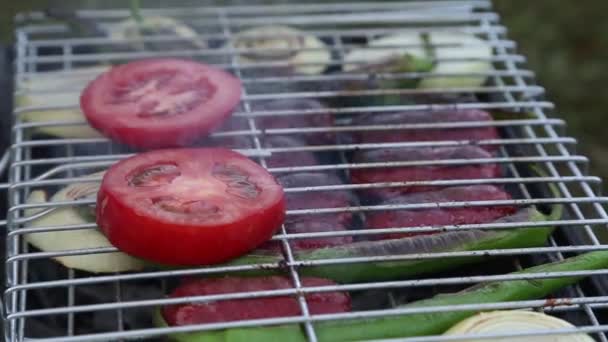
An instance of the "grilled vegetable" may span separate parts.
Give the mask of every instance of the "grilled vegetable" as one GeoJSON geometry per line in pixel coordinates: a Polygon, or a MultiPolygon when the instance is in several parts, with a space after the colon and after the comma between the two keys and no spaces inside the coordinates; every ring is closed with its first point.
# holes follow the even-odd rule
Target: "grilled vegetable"
{"type": "MultiPolygon", "coordinates": [[[[346,224],[335,217],[330,215],[305,215],[301,216],[287,218],[284,224],[287,233],[292,234],[297,234],[321,232],[347,231],[349,228],[346,224]]],[[[336,246],[343,246],[353,242],[352,236],[339,236],[335,237],[323,237],[300,239],[290,241],[290,247],[292,251],[320,249],[321,248],[336,246]]],[[[270,250],[277,252],[281,251],[281,244],[277,241],[270,241],[259,247],[259,251],[270,250]]]]}
{"type": "MultiPolygon", "coordinates": [[[[362,143],[410,142],[463,140],[474,142],[481,140],[499,139],[497,128],[491,126],[481,127],[445,128],[425,128],[378,130],[368,130],[356,132],[354,136],[355,141],[362,143]]],[[[362,115],[353,120],[354,125],[383,125],[392,126],[404,124],[408,125],[442,123],[451,123],[484,122],[491,123],[493,119],[492,115],[485,111],[473,109],[469,110],[414,111],[391,113],[374,113],[362,115]]],[[[497,149],[497,145],[482,145],[481,147],[491,152],[497,149]]]]}
{"type": "Polygon", "coordinates": [[[34,128],[35,132],[66,138],[87,138],[102,137],[99,133],[87,124],[78,106],[80,93],[87,83],[108,68],[104,66],[81,68],[68,72],[51,72],[29,76],[17,85],[18,93],[15,98],[16,106],[24,107],[63,106],[72,108],[66,109],[51,109],[45,110],[37,109],[25,111],[19,114],[23,121],[42,124],[62,121],[66,122],[71,121],[81,123],[66,125],[38,126],[34,128]]]}
{"type": "MultiPolygon", "coordinates": [[[[316,191],[290,192],[286,194],[286,205],[289,210],[313,209],[318,208],[334,208],[347,207],[352,203],[353,195],[350,191],[344,190],[333,190],[329,191],[316,191]]],[[[278,177],[278,182],[287,188],[339,185],[343,182],[335,175],[330,173],[312,172],[302,172],[300,173],[286,174],[278,177]]],[[[342,223],[348,225],[352,218],[352,214],[348,212],[332,214],[331,217],[342,223]]],[[[314,217],[319,217],[319,215],[314,215],[314,217]]]]}
{"type": "MultiPolygon", "coordinates": [[[[454,311],[408,315],[375,320],[331,323],[322,323],[315,326],[320,341],[343,341],[429,335],[442,333],[456,323],[476,313],[476,311],[454,311]]],[[[527,280],[497,281],[475,286],[463,291],[451,294],[442,294],[426,300],[417,301],[401,307],[410,308],[502,302],[537,299],[542,298],[562,288],[576,283],[581,280],[582,276],[576,277],[542,278],[533,281],[527,280]]],[[[604,269],[608,267],[608,251],[603,251],[588,253],[562,261],[529,268],[513,274],[529,274],[553,272],[567,272],[604,269]]]]}
{"type": "MultiPolygon", "coordinates": [[[[285,167],[306,166],[317,165],[318,162],[313,152],[302,150],[304,151],[282,152],[273,153],[270,157],[265,158],[267,166],[272,168],[285,167]]],[[[294,136],[276,136],[269,136],[262,139],[264,147],[269,148],[290,148],[306,146],[306,142],[305,141],[294,136]]]]}
{"type": "MultiPolygon", "coordinates": [[[[355,168],[350,171],[352,183],[411,182],[441,180],[470,179],[481,179],[496,178],[501,176],[501,170],[498,164],[492,163],[466,163],[453,165],[429,165],[398,167],[355,168]]],[[[410,162],[425,161],[433,161],[451,159],[461,159],[465,160],[491,158],[492,154],[477,146],[468,146],[408,148],[391,148],[356,151],[352,159],[356,163],[410,162]]],[[[366,189],[358,191],[367,197],[388,198],[403,194],[428,191],[441,189],[440,187],[427,185],[423,186],[413,185],[399,187],[377,188],[366,189]]]]}
{"type": "MultiPolygon", "coordinates": [[[[374,211],[366,214],[366,221],[369,228],[376,229],[396,227],[441,226],[451,225],[480,224],[494,221],[502,217],[514,214],[518,209],[514,206],[504,205],[506,206],[488,206],[484,207],[470,206],[451,208],[436,208],[409,210],[374,211]]],[[[379,205],[386,205],[429,204],[433,203],[504,200],[511,200],[511,195],[498,187],[491,185],[469,185],[471,186],[448,187],[442,190],[416,193],[396,197],[383,201],[379,205]]],[[[408,232],[404,233],[394,233],[382,234],[374,238],[387,239],[434,233],[408,232]]]]}
{"type": "MultiPolygon", "coordinates": [[[[180,326],[192,324],[222,322],[277,317],[296,316],[300,314],[299,304],[295,296],[279,296],[275,297],[262,297],[247,299],[226,300],[207,303],[203,305],[196,303],[187,303],[162,307],[162,319],[172,326],[180,326]]],[[[169,296],[173,298],[192,296],[212,295],[284,289],[293,288],[292,283],[288,277],[278,276],[271,277],[249,278],[230,277],[210,279],[199,279],[187,281],[174,290],[169,296]]],[[[350,299],[347,293],[333,292],[323,292],[306,295],[307,304],[311,314],[321,314],[347,312],[351,309],[350,299]]],[[[319,278],[303,277],[300,281],[303,286],[312,287],[336,285],[332,281],[319,278]]]]}
{"type": "MultiPolygon", "coordinates": [[[[96,229],[78,229],[25,234],[25,240],[40,250],[48,252],[55,251],[64,251],[90,248],[111,247],[110,243],[102,233],[96,229]]],[[[140,270],[145,266],[145,262],[122,253],[116,252],[84,255],[55,257],[54,259],[67,267],[94,273],[119,272],[140,270]]],[[[28,222],[26,227],[55,227],[69,225],[89,224],[95,222],[93,209],[88,207],[84,208],[72,206],[58,207],[40,217],[28,222]]],[[[95,197],[100,183],[77,183],[67,186],[56,193],[48,200],[45,192],[40,190],[33,191],[28,198],[27,204],[68,201],[95,197]]],[[[46,209],[30,209],[26,211],[26,216],[32,216],[41,212],[46,209]]],[[[101,175],[100,172],[91,176],[101,175]]]]}
{"type": "MultiPolygon", "coordinates": [[[[286,231],[291,234],[298,233],[326,232],[331,231],[346,231],[352,224],[352,213],[340,213],[327,215],[314,215],[310,214],[293,216],[288,216],[284,223],[286,231]]],[[[349,190],[333,190],[331,191],[323,191],[291,192],[286,193],[287,210],[313,209],[318,208],[333,208],[350,206],[353,196],[349,190]]],[[[285,187],[294,188],[317,186],[338,185],[343,183],[336,175],[329,173],[302,172],[282,175],[277,181],[285,187]]],[[[292,240],[290,244],[292,250],[307,250],[332,246],[338,246],[352,242],[352,236],[343,236],[341,237],[321,237],[317,238],[292,240]]],[[[270,241],[260,247],[261,252],[269,249],[276,251],[280,249],[280,244],[275,241],[270,241]]]]}
{"type": "Polygon", "coordinates": [[[115,24],[109,25],[108,30],[108,35],[111,40],[124,43],[136,50],[155,51],[168,51],[190,49],[203,49],[207,48],[207,44],[205,40],[200,39],[197,33],[190,27],[170,17],[158,16],[145,16],[139,21],[134,18],[130,18],[115,24]],[[154,36],[159,35],[174,36],[180,39],[157,41],[144,41],[145,36],[154,36]]]}
{"type": "Polygon", "coordinates": [[[400,84],[401,87],[438,88],[455,88],[480,86],[484,83],[486,76],[468,75],[472,73],[484,73],[492,70],[492,64],[488,59],[492,57],[492,48],[487,42],[470,34],[459,32],[433,32],[426,34],[403,32],[398,34],[384,37],[370,41],[366,47],[352,50],[344,58],[344,71],[349,72],[371,68],[372,71],[402,72],[431,71],[431,73],[440,73],[453,74],[453,76],[430,76],[421,80],[415,85],[410,82],[400,84]],[[430,59],[437,59],[434,65],[426,61],[430,59]],[[379,66],[385,66],[384,71],[379,66]],[[460,61],[451,59],[465,59],[460,61]]]}
{"type": "MultiPolygon", "coordinates": [[[[441,334],[455,324],[475,314],[474,310],[452,311],[412,314],[379,318],[355,319],[344,321],[315,322],[315,330],[319,341],[347,341],[432,335],[441,334]]],[[[533,280],[521,280],[499,281],[476,285],[463,291],[451,294],[441,294],[431,298],[414,302],[401,306],[401,308],[425,308],[437,306],[459,305],[529,300],[542,298],[560,289],[578,282],[585,277],[572,277],[540,278],[533,280]]],[[[201,341],[248,342],[276,340],[281,341],[306,341],[305,332],[294,325],[244,328],[234,328],[225,330],[175,334],[170,337],[181,342],[197,342],[201,341]]],[[[608,267],[608,251],[601,251],[588,253],[562,261],[529,268],[512,274],[533,274],[551,272],[566,272],[604,269],[608,267]]],[[[161,326],[167,325],[157,313],[157,324],[161,326]]]]}
{"type": "MultiPolygon", "coordinates": [[[[326,45],[321,40],[314,36],[292,28],[284,26],[263,26],[239,32],[230,43],[234,49],[243,49],[249,51],[240,53],[238,62],[242,65],[254,65],[258,63],[278,62],[288,64],[294,73],[307,74],[319,74],[323,72],[331,60],[331,54],[326,45]]],[[[227,43],[224,48],[228,48],[229,44],[227,43]]]]}
{"type": "MultiPolygon", "coordinates": [[[[453,231],[444,233],[388,240],[358,242],[346,245],[296,252],[294,258],[301,261],[308,261],[332,259],[387,256],[432,253],[534,247],[543,245],[552,232],[554,227],[542,226],[531,228],[505,229],[453,231]]],[[[435,259],[408,260],[384,262],[367,262],[332,265],[308,265],[300,268],[301,273],[308,276],[323,277],[343,283],[397,279],[438,272],[462,265],[480,262],[485,259],[476,256],[471,257],[455,257],[435,259]]],[[[533,208],[522,209],[513,215],[503,217],[493,222],[499,223],[520,222],[534,222],[560,219],[562,210],[562,205],[555,205],[548,216],[533,208]]],[[[255,251],[246,256],[232,261],[228,265],[243,265],[263,263],[274,264],[281,264],[282,258],[260,251],[255,251]]],[[[275,272],[270,270],[244,272],[248,274],[267,274],[275,272]]]]}
{"type": "Polygon", "coordinates": [[[181,59],[147,59],[116,66],[105,72],[88,84],[82,93],[80,100],[81,107],[88,122],[106,136],[116,141],[138,148],[156,148],[185,146],[207,135],[230,116],[239,103],[241,95],[241,81],[226,72],[209,65],[181,59]]]}
{"type": "MultiPolygon", "coordinates": [[[[319,102],[313,99],[300,98],[302,99],[284,99],[265,101],[257,101],[252,103],[251,108],[254,111],[266,111],[270,112],[287,111],[294,112],[289,114],[277,114],[270,116],[262,116],[256,117],[256,122],[259,127],[266,129],[294,129],[322,127],[332,127],[334,124],[334,118],[327,108],[319,102]]],[[[330,144],[335,144],[336,137],[333,132],[315,132],[300,135],[309,145],[330,144]]]]}
{"type": "Polygon", "coordinates": [[[112,166],[104,176],[97,199],[96,214],[97,223],[114,246],[127,253],[159,263],[171,265],[197,265],[223,262],[245,254],[270,239],[282,223],[285,215],[285,202],[282,188],[270,173],[248,158],[231,150],[215,148],[157,150],[143,153],[122,160],[112,166]]]}
{"type": "MultiPolygon", "coordinates": [[[[519,333],[541,331],[545,331],[550,332],[555,329],[574,328],[574,326],[566,321],[543,313],[517,310],[511,311],[499,311],[484,313],[480,313],[464,320],[455,325],[443,334],[446,335],[482,334],[519,333]]],[[[500,339],[503,341],[515,341],[523,338],[527,341],[534,342],[590,342],[594,341],[590,336],[583,334],[575,334],[565,335],[561,334],[559,335],[530,336],[515,338],[500,339]]],[[[475,339],[475,341],[489,342],[490,340],[482,339],[475,339]]]]}

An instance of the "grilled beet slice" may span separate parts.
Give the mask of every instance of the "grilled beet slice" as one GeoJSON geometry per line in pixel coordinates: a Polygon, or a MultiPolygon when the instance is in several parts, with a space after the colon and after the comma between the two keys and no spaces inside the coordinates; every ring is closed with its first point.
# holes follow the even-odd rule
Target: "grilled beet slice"
{"type": "MultiPolygon", "coordinates": [[[[350,191],[342,190],[329,190],[327,191],[286,192],[286,206],[287,210],[313,209],[326,208],[337,208],[350,206],[353,196],[350,191]]],[[[337,185],[339,185],[343,182],[336,175],[328,173],[300,173],[286,174],[277,178],[278,182],[286,188],[337,185]]],[[[306,214],[313,219],[320,219],[325,215],[349,227],[352,218],[352,214],[347,212],[324,214],[306,214]]],[[[293,219],[295,216],[291,216],[286,219],[293,219]]]]}
{"type": "MultiPolygon", "coordinates": [[[[405,182],[443,180],[468,179],[483,179],[501,177],[501,170],[498,164],[492,163],[464,163],[457,165],[430,165],[399,167],[365,168],[351,170],[351,181],[355,183],[405,182]]],[[[449,159],[480,159],[491,158],[492,154],[477,146],[456,146],[454,147],[420,148],[399,148],[364,150],[356,152],[352,160],[356,163],[409,162],[424,161],[433,161],[449,159]]],[[[400,187],[365,189],[362,193],[373,197],[387,199],[401,194],[439,190],[440,186],[419,186],[413,185],[400,187]]]]}
{"type": "MultiPolygon", "coordinates": [[[[345,231],[349,229],[335,217],[327,215],[303,215],[292,218],[288,218],[284,224],[287,232],[293,234],[322,232],[345,231]]],[[[353,242],[352,236],[338,236],[334,237],[321,237],[301,239],[294,239],[290,240],[290,246],[293,251],[304,250],[308,250],[345,245],[353,242]]],[[[261,250],[271,250],[277,252],[281,250],[281,245],[279,241],[269,241],[260,247],[261,250]]]]}
{"type": "MultiPolygon", "coordinates": [[[[161,309],[161,313],[164,320],[169,326],[178,326],[207,323],[213,323],[266,318],[297,316],[301,314],[300,306],[295,296],[281,296],[277,297],[266,297],[208,302],[203,304],[191,303],[167,306],[161,309]]],[[[270,277],[248,278],[231,277],[211,279],[199,279],[186,282],[173,291],[169,296],[173,298],[192,296],[214,295],[223,294],[285,289],[293,288],[291,281],[287,277],[275,276],[270,277]]],[[[349,294],[340,292],[323,292],[319,293],[306,294],[306,300],[310,314],[323,314],[348,312],[352,309],[349,294]]],[[[332,281],[321,278],[305,277],[300,279],[303,286],[312,287],[337,285],[332,281]]]]}
{"type": "MultiPolygon", "coordinates": [[[[367,227],[372,229],[383,228],[431,226],[477,224],[491,222],[505,216],[513,214],[518,210],[515,206],[470,206],[464,207],[425,209],[409,209],[371,212],[366,215],[367,227]]],[[[475,185],[473,186],[453,187],[431,192],[418,193],[401,196],[390,199],[381,203],[381,205],[412,204],[451,202],[483,201],[496,200],[506,200],[511,199],[510,195],[496,186],[486,185],[475,185]]],[[[380,235],[380,239],[391,239],[426,234],[430,233],[411,232],[413,233],[395,233],[380,235]]]]}
{"type": "MultiPolygon", "coordinates": [[[[495,127],[466,127],[464,128],[446,128],[428,129],[424,128],[391,130],[382,131],[378,130],[370,131],[360,131],[354,134],[357,142],[364,143],[397,142],[463,140],[476,141],[490,139],[497,139],[499,136],[495,127]]],[[[391,113],[368,114],[354,120],[354,124],[359,125],[389,125],[412,124],[448,123],[467,122],[491,122],[492,118],[490,114],[484,111],[478,110],[447,110],[443,111],[418,111],[391,113]]],[[[496,150],[496,146],[492,145],[482,146],[487,150],[492,151],[496,150]]]]}
{"type": "MultiPolygon", "coordinates": [[[[320,102],[310,99],[282,99],[278,100],[252,102],[252,111],[284,111],[286,110],[299,112],[296,114],[278,114],[270,116],[260,116],[256,117],[257,128],[270,129],[300,128],[321,127],[331,127],[335,124],[333,117],[320,102]],[[319,111],[314,113],[305,113],[312,110],[319,111]]],[[[335,144],[335,134],[331,132],[318,132],[316,133],[306,133],[301,135],[308,143],[314,145],[331,144],[335,144]]]]}
{"type": "MultiPolygon", "coordinates": [[[[313,153],[309,151],[296,151],[292,152],[279,152],[273,153],[271,157],[265,159],[268,167],[284,167],[305,166],[309,166],[318,164],[317,160],[313,153]]],[[[296,137],[286,136],[270,136],[262,140],[265,148],[289,148],[306,146],[306,142],[303,140],[296,137]]]]}

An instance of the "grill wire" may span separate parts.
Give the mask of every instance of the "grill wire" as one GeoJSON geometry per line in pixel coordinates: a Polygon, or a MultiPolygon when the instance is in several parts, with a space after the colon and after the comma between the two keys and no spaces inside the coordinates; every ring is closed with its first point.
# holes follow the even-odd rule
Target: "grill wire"
{"type": "MultiPolygon", "coordinates": [[[[575,153],[576,139],[563,136],[564,121],[547,117],[554,104],[543,99],[544,89],[534,83],[534,74],[525,68],[525,58],[518,53],[488,1],[405,1],[338,4],[290,5],[260,5],[156,9],[143,9],[143,15],[170,15],[195,28],[203,40],[226,41],[243,28],[271,23],[294,26],[327,42],[333,54],[331,69],[339,67],[343,53],[361,41],[404,30],[419,31],[463,30],[485,39],[494,47],[493,70],[485,75],[490,81],[483,87],[427,90],[415,89],[370,89],[348,92],[334,87],[343,80],[366,80],[370,75],[331,73],[292,76],[255,73],[252,66],[239,65],[236,48],[163,51],[120,51],[120,44],[103,37],[75,38],[65,26],[45,23],[41,12],[19,16],[22,24],[16,33],[16,95],[27,95],[28,90],[18,88],[21,81],[54,69],[73,75],[83,66],[165,56],[196,58],[229,70],[241,78],[245,89],[241,108],[233,116],[244,118],[249,128],[216,132],[214,138],[247,137],[251,145],[238,150],[266,166],[269,156],[308,151],[321,155],[319,164],[267,168],[276,176],[302,171],[336,171],[345,184],[285,188],[287,193],[355,190],[403,185],[398,183],[349,184],[349,172],[364,167],[380,167],[498,163],[508,175],[498,178],[417,182],[421,185],[501,184],[519,196],[512,200],[440,204],[444,207],[511,204],[519,206],[563,203],[568,212],[561,220],[537,223],[559,227],[544,247],[415,254],[306,261],[298,259],[292,248],[295,240],[304,238],[350,236],[359,239],[385,232],[412,231],[412,228],[366,229],[361,217],[370,211],[430,208],[437,204],[408,204],[388,207],[354,201],[349,207],[288,210],[287,216],[354,213],[360,229],[327,232],[288,234],[284,226],[273,239],[281,242],[285,261],[278,264],[227,266],[103,274],[98,275],[62,268],[51,257],[114,252],[115,248],[92,248],[54,252],[36,251],[23,240],[24,233],[95,228],[94,224],[60,227],[26,228],[25,209],[43,208],[42,215],[60,206],[91,205],[96,201],[86,199],[57,203],[27,204],[26,199],[33,189],[54,189],[79,181],[100,181],[100,177],[82,177],[105,167],[135,152],[102,138],[58,138],[33,136],[35,127],[84,123],[75,121],[38,123],[21,120],[23,115],[34,110],[75,109],[78,103],[67,107],[15,107],[10,166],[6,275],[6,289],[3,297],[6,340],[86,341],[160,337],[168,333],[250,326],[301,323],[310,341],[317,341],[314,322],[454,310],[525,309],[544,310],[575,323],[576,329],[538,333],[589,332],[597,341],[606,341],[607,322],[603,312],[608,302],[603,277],[608,270],[581,273],[594,277],[554,294],[557,301],[536,300],[425,308],[398,308],[394,305],[487,281],[573,275],[567,272],[520,275],[507,273],[535,264],[563,259],[575,253],[606,249],[601,236],[608,218],[602,206],[608,199],[598,194],[600,179],[586,174],[587,158],[575,153]],[[166,292],[182,277],[227,274],[261,268],[280,269],[290,276],[295,287],[290,289],[197,297],[197,301],[275,295],[298,295],[301,316],[162,328],[155,327],[149,319],[154,306],[187,302],[194,298],[165,298],[166,292]],[[357,143],[343,139],[348,133],[378,130],[480,127],[498,127],[501,138],[478,142],[482,146],[498,146],[498,156],[477,160],[461,159],[378,163],[372,166],[351,161],[351,152],[376,148],[460,146],[470,141],[357,143]],[[486,258],[484,263],[412,279],[344,284],[314,288],[302,286],[300,268],[318,265],[341,265],[348,268],[351,263],[464,257],[486,258]],[[371,97],[390,93],[424,99],[418,102],[391,106],[328,106],[336,122],[334,126],[264,129],[259,123],[261,118],[302,114],[301,110],[260,110],[255,103],[264,100],[312,98],[332,102],[347,97],[371,97]],[[372,112],[442,109],[520,110],[534,114],[529,117],[487,122],[432,123],[386,127],[348,124],[350,117],[372,112]],[[355,307],[350,313],[310,315],[304,292],[350,291],[355,307]],[[265,136],[308,136],[315,133],[336,133],[338,143],[296,146],[265,146],[265,136]],[[542,165],[548,175],[532,176],[521,172],[530,164],[542,165]],[[562,194],[558,198],[537,189],[556,184],[562,194]],[[105,47],[109,52],[91,54],[81,52],[83,47],[105,47]]],[[[126,10],[84,10],[77,15],[106,25],[129,16],[126,10]]],[[[530,222],[437,227],[421,227],[414,230],[425,232],[479,228],[496,229],[532,226],[530,222]]],[[[400,339],[404,341],[445,341],[457,338],[436,336],[400,339]]],[[[422,74],[409,73],[384,75],[389,79],[416,78],[422,74]]],[[[162,35],[144,38],[148,41],[168,41],[176,38],[162,35]]],[[[280,70],[281,64],[267,63],[268,70],[280,70]]],[[[75,91],[81,89],[53,89],[48,92],[75,91]]]]}

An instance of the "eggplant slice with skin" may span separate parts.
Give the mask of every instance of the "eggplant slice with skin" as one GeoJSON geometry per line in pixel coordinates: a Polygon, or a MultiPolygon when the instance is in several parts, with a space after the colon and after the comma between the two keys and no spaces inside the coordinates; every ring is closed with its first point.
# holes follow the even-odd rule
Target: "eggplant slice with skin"
{"type": "MultiPolygon", "coordinates": [[[[92,248],[112,247],[109,241],[98,229],[86,228],[87,229],[61,230],[26,234],[25,239],[28,243],[45,252],[65,251],[92,248]]],[[[146,264],[143,260],[137,259],[121,252],[101,253],[71,256],[61,256],[53,258],[58,262],[69,268],[95,273],[101,273],[134,271],[143,269],[146,264]]],[[[46,227],[56,227],[68,225],[80,225],[94,223],[95,219],[94,209],[89,206],[64,206],[55,207],[49,212],[27,223],[27,228],[46,227]]],[[[49,203],[75,200],[89,198],[95,198],[99,187],[99,182],[84,182],[71,184],[61,189],[48,200],[46,191],[38,190],[31,192],[27,202],[29,204],[49,203]]],[[[26,209],[26,216],[33,216],[46,210],[46,208],[26,209]]],[[[97,173],[90,176],[99,176],[104,173],[97,173]]]]}

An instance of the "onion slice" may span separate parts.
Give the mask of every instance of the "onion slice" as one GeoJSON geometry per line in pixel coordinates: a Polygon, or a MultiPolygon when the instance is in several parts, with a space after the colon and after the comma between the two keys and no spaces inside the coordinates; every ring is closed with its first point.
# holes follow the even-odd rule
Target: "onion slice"
{"type": "MultiPolygon", "coordinates": [[[[239,63],[244,65],[249,64],[272,62],[283,62],[288,63],[295,73],[312,75],[316,74],[320,74],[324,71],[331,60],[331,54],[325,43],[313,35],[285,26],[263,26],[239,32],[231,41],[233,48],[248,50],[247,52],[241,52],[239,58],[239,63]]],[[[224,48],[227,48],[229,44],[225,44],[224,48]]]]}
{"type": "MultiPolygon", "coordinates": [[[[108,240],[99,230],[88,228],[87,229],[63,230],[25,234],[25,240],[30,244],[43,251],[63,251],[92,248],[112,247],[108,240]]],[[[94,273],[120,272],[140,270],[146,265],[144,261],[132,257],[122,252],[104,253],[71,256],[61,256],[53,258],[66,267],[94,273]]],[[[89,208],[70,206],[55,208],[51,211],[27,223],[26,227],[57,227],[67,225],[75,225],[91,223],[95,222],[92,210],[88,215],[89,208]]],[[[95,197],[99,187],[99,183],[93,182],[70,184],[57,192],[48,200],[45,192],[41,190],[32,191],[26,203],[30,204],[64,201],[95,197]]],[[[28,209],[25,213],[26,217],[37,215],[46,209],[28,209]]],[[[90,176],[100,176],[104,173],[96,173],[90,176]]]]}
{"type": "MultiPolygon", "coordinates": [[[[499,311],[480,313],[458,323],[443,334],[448,335],[481,334],[520,333],[542,331],[550,332],[556,329],[560,329],[575,328],[572,324],[561,319],[541,313],[529,311],[513,310],[511,311],[499,311]]],[[[594,341],[589,335],[579,333],[566,335],[562,334],[499,338],[498,341],[507,342],[525,341],[532,342],[590,342],[594,341]]],[[[496,341],[498,339],[472,339],[469,341],[484,342],[496,341]]]]}

